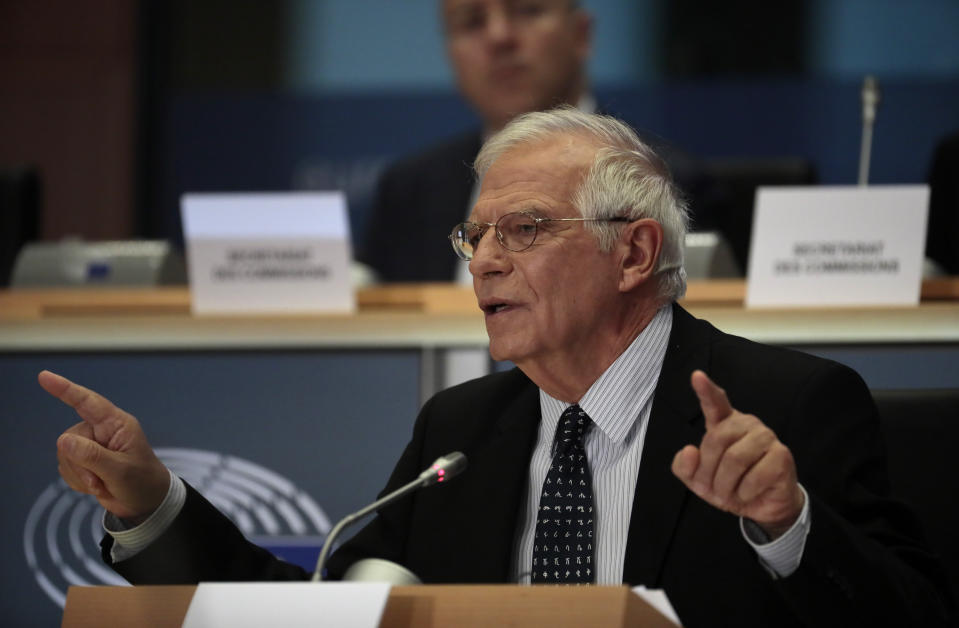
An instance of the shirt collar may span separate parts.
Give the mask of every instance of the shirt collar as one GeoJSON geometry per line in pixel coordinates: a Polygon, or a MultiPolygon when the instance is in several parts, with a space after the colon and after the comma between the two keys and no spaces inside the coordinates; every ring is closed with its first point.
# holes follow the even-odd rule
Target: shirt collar
{"type": "MultiPolygon", "coordinates": [[[[613,442],[623,442],[629,434],[642,410],[651,399],[657,383],[665,355],[672,323],[672,306],[668,304],[660,309],[646,327],[629,346],[591,386],[580,400],[579,405],[606,436],[613,442]]],[[[554,398],[540,389],[541,416],[544,422],[551,423],[554,431],[561,414],[570,404],[554,398]]]]}

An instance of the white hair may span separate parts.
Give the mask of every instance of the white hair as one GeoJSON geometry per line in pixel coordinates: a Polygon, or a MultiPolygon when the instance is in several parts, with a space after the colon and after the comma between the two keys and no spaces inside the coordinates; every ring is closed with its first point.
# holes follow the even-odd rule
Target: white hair
{"type": "MultiPolygon", "coordinates": [[[[651,218],[662,226],[664,234],[663,246],[655,269],[659,284],[659,295],[666,300],[675,300],[685,295],[684,242],[688,226],[688,208],[665,163],[627,124],[609,116],[584,113],[572,107],[565,106],[548,111],[527,113],[517,117],[485,142],[474,164],[477,175],[482,178],[499,156],[517,147],[542,142],[558,135],[578,136],[599,146],[588,172],[570,200],[582,217],[591,218],[627,217],[632,220],[651,218]]],[[[585,224],[596,236],[601,250],[611,251],[622,223],[594,222],[585,224]]]]}

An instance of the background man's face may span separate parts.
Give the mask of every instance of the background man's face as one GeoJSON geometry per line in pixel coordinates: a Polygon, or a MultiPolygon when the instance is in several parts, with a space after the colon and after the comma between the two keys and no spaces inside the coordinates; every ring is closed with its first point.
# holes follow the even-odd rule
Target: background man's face
{"type": "Polygon", "coordinates": [[[583,11],[571,9],[569,0],[444,0],[443,17],[446,30],[448,54],[461,92],[480,114],[487,126],[495,131],[517,114],[533,110],[542,110],[564,103],[575,104],[584,86],[585,65],[590,45],[590,19],[583,11]]]}

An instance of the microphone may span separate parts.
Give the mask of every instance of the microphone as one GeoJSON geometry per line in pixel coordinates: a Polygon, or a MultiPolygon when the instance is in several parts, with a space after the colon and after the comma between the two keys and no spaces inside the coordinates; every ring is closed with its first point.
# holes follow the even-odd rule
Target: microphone
{"type": "Polygon", "coordinates": [[[329,553],[336,538],[345,528],[372,512],[380,509],[421,488],[448,481],[464,470],[467,465],[467,457],[460,452],[453,452],[439,458],[414,480],[360,510],[345,517],[336,524],[326,538],[320,553],[312,578],[312,582],[318,582],[322,580],[322,571],[329,553]]]}
{"type": "Polygon", "coordinates": [[[867,185],[869,172],[873,126],[875,121],[878,105],[880,101],[880,93],[878,83],[872,75],[867,75],[864,80],[861,92],[862,110],[862,134],[859,167],[858,185],[863,186],[867,185]]]}

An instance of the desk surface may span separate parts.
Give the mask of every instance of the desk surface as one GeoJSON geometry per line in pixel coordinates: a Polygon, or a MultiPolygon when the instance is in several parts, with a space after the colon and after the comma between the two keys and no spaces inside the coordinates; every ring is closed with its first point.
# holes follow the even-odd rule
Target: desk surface
{"type": "MultiPolygon", "coordinates": [[[[149,290],[57,290],[0,292],[0,351],[103,350],[175,350],[283,348],[427,348],[487,345],[487,337],[482,317],[469,290],[453,286],[426,285],[367,290],[358,293],[359,311],[352,315],[280,316],[272,317],[194,317],[189,312],[189,293],[184,287],[149,290]]],[[[692,285],[683,305],[698,317],[707,319],[722,330],[761,342],[792,345],[815,344],[959,344],[959,302],[953,298],[956,284],[937,284],[917,307],[816,309],[746,309],[742,306],[743,282],[712,282],[692,285]]]]}

